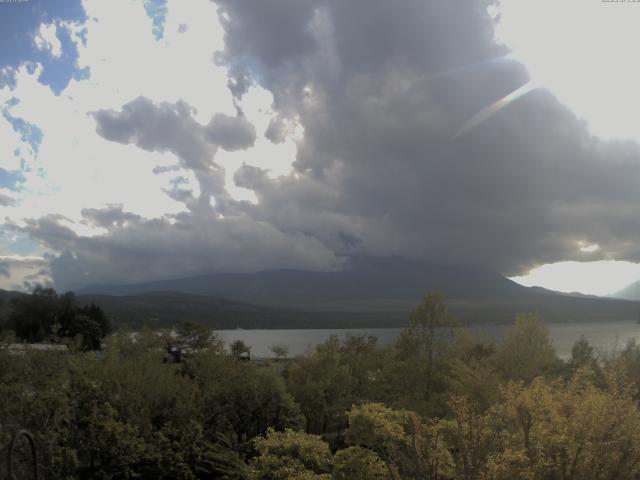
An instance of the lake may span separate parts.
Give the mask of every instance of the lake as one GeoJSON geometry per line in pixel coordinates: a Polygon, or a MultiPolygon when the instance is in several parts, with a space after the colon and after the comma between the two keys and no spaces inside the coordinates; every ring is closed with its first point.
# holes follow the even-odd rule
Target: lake
{"type": "MultiPolygon", "coordinates": [[[[251,347],[251,352],[254,357],[267,358],[274,356],[268,348],[275,344],[283,344],[289,347],[289,356],[295,356],[303,353],[315,345],[323,342],[331,335],[337,335],[342,338],[349,334],[354,335],[370,334],[377,337],[379,345],[383,346],[387,345],[394,340],[402,329],[398,328],[373,328],[369,329],[317,329],[235,330],[222,330],[216,331],[227,344],[237,340],[241,340],[251,347]]],[[[556,352],[560,358],[566,359],[570,357],[573,344],[583,335],[600,354],[607,354],[624,347],[629,339],[633,338],[640,339],[640,325],[633,321],[619,322],[593,322],[558,324],[547,324],[556,352]]],[[[470,330],[485,338],[500,340],[509,325],[485,325],[481,326],[470,327],[470,330]]]]}

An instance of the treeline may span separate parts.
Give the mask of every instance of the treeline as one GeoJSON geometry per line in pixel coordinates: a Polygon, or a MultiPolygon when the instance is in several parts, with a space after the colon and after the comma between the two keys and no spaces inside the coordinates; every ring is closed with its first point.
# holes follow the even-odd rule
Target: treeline
{"type": "Polygon", "coordinates": [[[0,321],[0,333],[6,341],[12,338],[19,342],[64,344],[80,350],[98,350],[104,337],[111,332],[111,323],[109,319],[98,305],[92,303],[79,306],[74,293],[70,291],[59,296],[53,288],[37,286],[30,295],[20,295],[13,298],[4,306],[0,321]]]}
{"type": "Polygon", "coordinates": [[[412,315],[410,325],[391,346],[380,348],[373,336],[333,337],[301,357],[263,362],[241,361],[242,356],[225,351],[223,343],[193,325],[183,325],[171,342],[189,353],[178,363],[166,362],[167,337],[150,331],[134,336],[122,333],[108,337],[101,351],[79,351],[69,354],[29,352],[16,356],[0,349],[0,446],[20,427],[34,431],[40,448],[40,463],[47,479],[155,479],[340,480],[427,479],[431,480],[640,479],[640,347],[632,342],[615,355],[601,359],[583,338],[575,344],[570,361],[557,359],[545,325],[534,316],[521,316],[499,344],[473,337],[450,318],[439,295],[428,295],[412,315]]]}

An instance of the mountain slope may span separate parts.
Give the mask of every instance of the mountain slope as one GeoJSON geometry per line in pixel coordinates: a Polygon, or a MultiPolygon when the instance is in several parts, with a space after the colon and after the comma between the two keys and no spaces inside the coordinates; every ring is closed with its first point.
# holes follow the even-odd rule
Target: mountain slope
{"type": "MultiPolygon", "coordinates": [[[[168,326],[182,320],[191,320],[207,324],[219,329],[239,328],[365,328],[406,326],[410,312],[418,302],[407,302],[394,304],[395,308],[380,309],[376,311],[350,310],[324,310],[298,309],[256,305],[178,292],[150,292],[131,296],[82,295],[77,298],[80,303],[98,303],[112,319],[115,325],[147,326],[168,326]]],[[[622,321],[635,320],[640,312],[640,302],[590,297],[574,297],[533,292],[529,297],[481,299],[447,299],[450,313],[464,324],[484,324],[511,323],[519,313],[538,313],[542,319],[548,322],[622,321]]]]}
{"type": "Polygon", "coordinates": [[[279,270],[254,273],[221,273],[180,279],[129,285],[94,286],[78,291],[82,298],[101,304],[108,313],[127,322],[149,321],[154,318],[162,324],[186,318],[214,324],[220,327],[267,328],[394,326],[406,323],[409,313],[428,291],[439,291],[444,295],[452,314],[465,323],[511,323],[518,313],[538,313],[544,320],[554,322],[636,320],[640,312],[640,302],[559,293],[536,287],[524,287],[490,270],[477,267],[443,266],[393,258],[354,257],[344,271],[320,272],[296,270],[279,270]]]}
{"type": "Polygon", "coordinates": [[[79,294],[131,295],[154,291],[170,291],[212,296],[257,304],[280,306],[296,306],[308,308],[325,307],[332,304],[339,305],[344,302],[389,300],[394,301],[410,301],[413,305],[428,291],[439,291],[449,298],[466,299],[509,298],[524,295],[527,289],[490,270],[477,267],[442,266],[394,258],[355,257],[343,271],[324,272],[293,270],[278,270],[253,273],[221,273],[180,279],[129,285],[114,285],[94,286],[78,290],[79,294]]]}
{"type": "Polygon", "coordinates": [[[612,297],[621,299],[634,300],[640,300],[640,280],[632,283],[621,290],[612,295],[612,297]]]}
{"type": "Polygon", "coordinates": [[[168,326],[184,320],[196,321],[220,329],[249,328],[347,328],[405,326],[407,321],[406,314],[399,312],[366,313],[362,312],[328,312],[310,311],[255,305],[205,296],[188,294],[177,292],[151,292],[130,296],[84,295],[77,296],[80,304],[95,303],[99,305],[117,326],[168,326]]]}

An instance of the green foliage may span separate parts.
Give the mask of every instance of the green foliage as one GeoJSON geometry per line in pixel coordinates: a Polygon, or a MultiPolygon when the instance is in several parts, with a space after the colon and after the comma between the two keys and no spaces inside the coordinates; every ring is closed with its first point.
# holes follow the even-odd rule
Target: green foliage
{"type": "Polygon", "coordinates": [[[498,371],[495,360],[496,350],[494,345],[472,335],[467,331],[459,329],[456,333],[452,348],[447,357],[447,366],[448,376],[445,389],[452,396],[463,396],[485,409],[496,400],[501,379],[501,375],[498,371]]]}
{"type": "Polygon", "coordinates": [[[269,347],[270,351],[275,355],[277,360],[279,360],[283,359],[287,357],[289,353],[289,349],[287,345],[285,344],[274,344],[269,347]]]}
{"type": "Polygon", "coordinates": [[[211,347],[218,349],[222,349],[221,341],[215,337],[210,327],[196,322],[188,321],[183,321],[178,323],[175,330],[176,332],[175,345],[182,350],[193,351],[197,351],[211,347]]]}
{"type": "Polygon", "coordinates": [[[81,307],[77,305],[75,295],[71,292],[58,296],[54,289],[37,286],[31,295],[20,296],[13,299],[10,312],[6,322],[7,327],[15,332],[17,339],[31,343],[47,341],[57,342],[63,339],[74,339],[82,350],[96,350],[100,348],[101,341],[111,330],[110,322],[100,307],[94,304],[86,305],[81,307]]]}
{"type": "Polygon", "coordinates": [[[615,357],[600,360],[585,339],[576,342],[569,362],[556,359],[544,324],[535,317],[520,317],[503,342],[487,343],[454,326],[438,296],[429,295],[414,313],[409,329],[388,347],[380,348],[371,336],[332,337],[299,358],[278,362],[238,361],[237,355],[247,349],[240,343],[227,354],[208,328],[187,322],[177,326],[175,336],[152,331],[111,334],[99,353],[91,340],[108,332],[108,322],[96,306],[78,307],[72,294],[57,296],[53,291],[41,289],[14,306],[28,319],[20,324],[22,338],[73,338],[79,348],[67,353],[0,350],[0,447],[19,429],[26,428],[34,433],[41,452],[40,464],[46,478],[79,479],[373,480],[406,479],[451,480],[544,480],[548,479],[633,480],[640,478],[640,347],[633,341],[615,357]],[[192,352],[179,364],[163,362],[168,341],[192,352]]]}
{"type": "Polygon", "coordinates": [[[235,359],[209,352],[196,355],[185,366],[185,370],[199,388],[205,416],[203,420],[205,429],[228,434],[241,444],[248,442],[254,437],[264,434],[270,426],[279,430],[288,427],[299,427],[302,422],[299,409],[287,390],[283,379],[270,369],[256,365],[250,362],[237,362],[235,359]]]}
{"type": "Polygon", "coordinates": [[[376,377],[380,371],[382,359],[374,337],[362,335],[363,336],[348,336],[342,341],[336,336],[332,336],[312,351],[290,363],[286,375],[288,388],[300,406],[306,418],[306,432],[323,434],[334,430],[339,436],[346,427],[346,412],[352,405],[374,400],[377,396],[376,377]]]}
{"type": "Polygon", "coordinates": [[[279,432],[270,429],[265,437],[259,438],[254,443],[259,456],[251,464],[251,473],[249,479],[254,480],[280,480],[297,479],[301,480],[322,479],[331,480],[332,456],[328,445],[318,436],[301,433],[290,430],[279,432]]]}
{"type": "Polygon", "coordinates": [[[232,355],[236,358],[240,359],[244,356],[250,356],[250,346],[246,345],[244,341],[238,339],[231,343],[230,347],[230,351],[232,355]]]}
{"type": "Polygon", "coordinates": [[[503,341],[499,346],[496,358],[498,368],[507,379],[529,381],[552,370],[557,363],[557,360],[548,331],[543,322],[536,315],[523,315],[516,319],[515,326],[508,330],[503,341]]]}
{"type": "Polygon", "coordinates": [[[450,355],[457,326],[456,321],[449,316],[442,298],[439,294],[428,294],[412,314],[409,328],[405,330],[387,352],[380,375],[381,394],[380,399],[389,404],[401,408],[405,408],[427,415],[441,415],[445,413],[447,396],[445,392],[450,374],[450,355]]]}
{"type": "Polygon", "coordinates": [[[51,288],[36,287],[31,295],[22,297],[15,298],[12,302],[12,307],[7,322],[7,327],[15,331],[17,338],[30,342],[40,342],[48,338],[53,334],[53,330],[61,307],[60,300],[55,291],[51,288]]]}
{"type": "Polygon", "coordinates": [[[227,437],[223,435],[218,435],[218,441],[214,443],[206,442],[203,446],[203,452],[194,469],[197,477],[204,480],[212,479],[225,480],[247,480],[250,472],[248,467],[227,437]]]}
{"type": "Polygon", "coordinates": [[[353,408],[349,414],[349,428],[347,432],[347,442],[370,449],[386,464],[389,472],[393,478],[435,479],[444,478],[452,471],[452,459],[442,434],[444,424],[436,419],[426,421],[414,412],[393,410],[381,404],[367,404],[362,406],[353,408]]]}
{"type": "Polygon", "coordinates": [[[315,351],[293,363],[288,372],[288,387],[296,400],[300,405],[307,422],[306,431],[310,433],[326,433],[328,427],[336,422],[345,424],[346,420],[345,412],[351,406],[353,399],[350,390],[350,371],[342,360],[340,340],[333,336],[322,345],[318,345],[315,351]]]}
{"type": "Polygon", "coordinates": [[[338,451],[335,455],[333,477],[336,480],[386,480],[389,475],[389,470],[382,460],[372,451],[358,446],[352,446],[338,451]]]}

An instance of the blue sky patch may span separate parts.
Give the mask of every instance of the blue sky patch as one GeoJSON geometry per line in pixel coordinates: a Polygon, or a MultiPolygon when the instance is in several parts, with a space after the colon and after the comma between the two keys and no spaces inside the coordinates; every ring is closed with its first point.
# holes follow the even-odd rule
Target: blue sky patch
{"type": "Polygon", "coordinates": [[[8,255],[32,255],[37,253],[41,250],[40,246],[27,235],[23,233],[19,232],[12,228],[0,225],[0,251],[8,255]]]}
{"type": "Polygon", "coordinates": [[[25,178],[20,171],[14,171],[6,170],[0,167],[0,188],[6,188],[15,191],[19,190],[20,184],[24,182],[25,178]]]}
{"type": "Polygon", "coordinates": [[[162,39],[164,35],[164,29],[167,11],[167,0],[145,0],[144,4],[147,15],[153,20],[153,33],[156,40],[162,39]]]}
{"type": "Polygon", "coordinates": [[[3,113],[3,115],[11,124],[14,130],[21,135],[22,140],[30,144],[36,154],[43,139],[43,134],[40,128],[18,117],[13,117],[6,109],[3,113]]]}
{"type": "MultiPolygon", "coordinates": [[[[41,23],[48,23],[64,21],[83,22],[87,19],[80,0],[31,0],[22,2],[0,2],[0,39],[2,43],[0,50],[0,69],[7,67],[14,69],[26,62],[37,62],[43,64],[43,72],[38,80],[49,87],[58,95],[67,85],[77,70],[76,62],[78,57],[78,52],[67,30],[58,26],[57,36],[62,46],[62,55],[58,58],[54,58],[47,50],[40,50],[35,46],[34,38],[41,23]]],[[[0,86],[8,84],[13,86],[14,80],[11,70],[6,70],[0,77],[0,86]]]]}

